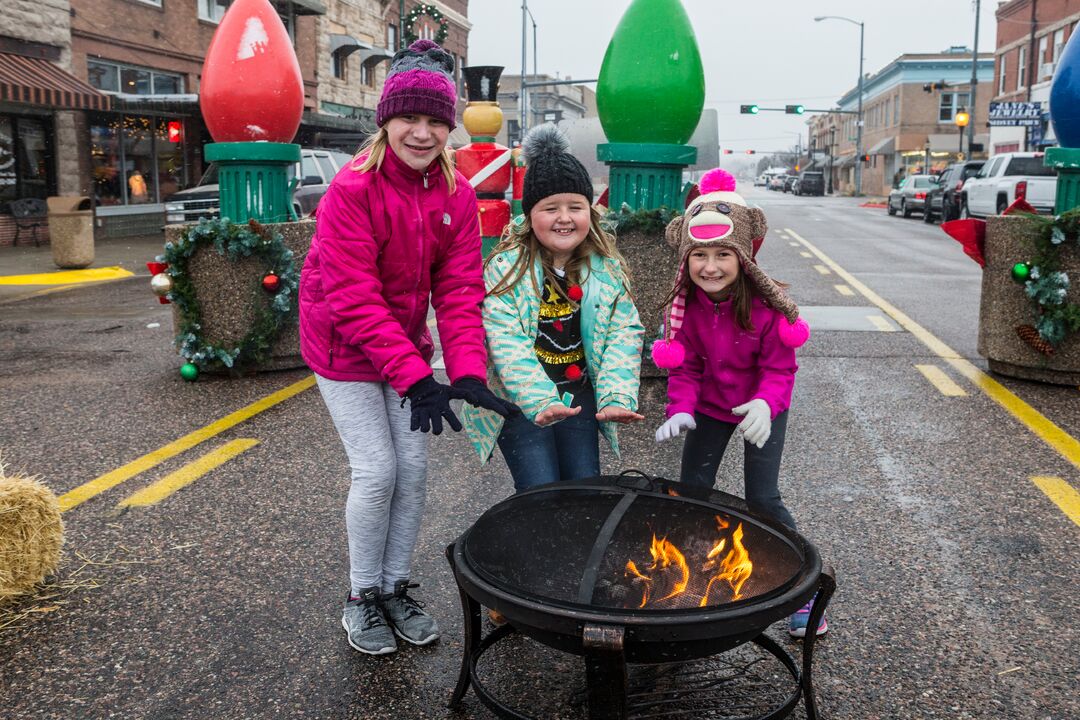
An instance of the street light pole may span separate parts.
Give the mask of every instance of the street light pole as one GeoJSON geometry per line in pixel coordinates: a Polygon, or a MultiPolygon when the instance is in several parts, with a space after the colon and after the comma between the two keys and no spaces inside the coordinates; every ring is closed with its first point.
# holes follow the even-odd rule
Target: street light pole
{"type": "Polygon", "coordinates": [[[519,139],[524,139],[527,121],[526,110],[526,76],[527,54],[527,23],[528,11],[527,0],[522,0],[521,60],[521,68],[519,94],[519,108],[520,112],[519,125],[519,139]]]}
{"type": "MultiPolygon", "coordinates": [[[[972,71],[969,101],[968,148],[970,156],[974,141],[975,123],[969,120],[974,120],[976,109],[976,95],[978,79],[977,74],[980,11],[981,5],[981,0],[976,0],[975,23],[975,34],[972,61],[972,71]]],[[[1032,84],[1029,80],[1028,85],[1032,84]]]]}
{"type": "Polygon", "coordinates": [[[836,19],[845,21],[859,26],[860,36],[858,94],[857,112],[856,116],[857,120],[855,178],[855,196],[862,195],[862,167],[863,145],[863,111],[864,77],[864,22],[841,16],[816,16],[813,21],[818,22],[829,19],[836,19]]]}

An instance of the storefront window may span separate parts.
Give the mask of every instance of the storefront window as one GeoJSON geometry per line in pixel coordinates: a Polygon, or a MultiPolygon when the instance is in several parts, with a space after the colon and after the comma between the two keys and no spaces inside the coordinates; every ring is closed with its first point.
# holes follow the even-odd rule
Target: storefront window
{"type": "Polygon", "coordinates": [[[149,71],[126,67],[121,69],[120,75],[121,79],[121,92],[132,94],[147,95],[152,94],[151,75],[149,71]]]}
{"type": "Polygon", "coordinates": [[[179,80],[179,77],[158,74],[154,74],[153,81],[153,94],[157,95],[166,94],[176,94],[181,92],[179,80]]]}
{"type": "Polygon", "coordinates": [[[55,179],[52,170],[51,123],[45,118],[10,115],[0,115],[0,205],[21,198],[45,198],[55,193],[55,179]]]}
{"type": "Polygon", "coordinates": [[[87,64],[88,80],[90,85],[100,90],[107,92],[120,92],[119,79],[119,66],[88,60],[87,64]]]}
{"type": "Polygon", "coordinates": [[[139,205],[163,202],[176,192],[189,186],[188,170],[185,164],[183,132],[172,137],[177,141],[170,141],[169,124],[182,122],[166,118],[101,114],[91,118],[91,155],[95,193],[99,205],[139,205]]]}
{"type": "Polygon", "coordinates": [[[117,92],[136,95],[175,94],[184,92],[182,75],[129,66],[101,60],[87,60],[88,83],[100,91],[107,92],[117,92]]]}
{"type": "Polygon", "coordinates": [[[16,164],[13,121],[10,117],[0,116],[0,202],[7,202],[17,199],[17,183],[16,164]]]}

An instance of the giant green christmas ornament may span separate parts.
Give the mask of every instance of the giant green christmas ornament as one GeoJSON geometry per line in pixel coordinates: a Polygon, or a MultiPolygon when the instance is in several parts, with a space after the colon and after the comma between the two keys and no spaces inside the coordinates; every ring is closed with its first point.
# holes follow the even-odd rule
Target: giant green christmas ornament
{"type": "Polygon", "coordinates": [[[193,382],[198,379],[199,372],[198,367],[194,364],[189,362],[181,366],[180,371],[181,376],[185,381],[193,382]]]}
{"type": "Polygon", "coordinates": [[[1012,278],[1015,282],[1023,284],[1029,279],[1031,267],[1028,263],[1021,262],[1015,264],[1011,269],[1011,274],[1012,278]]]}
{"type": "Polygon", "coordinates": [[[600,119],[608,141],[612,143],[633,143],[684,144],[690,139],[699,121],[704,104],[705,84],[702,62],[691,22],[680,0],[634,0],[620,21],[606,51],[597,86],[597,102],[600,119]]]}

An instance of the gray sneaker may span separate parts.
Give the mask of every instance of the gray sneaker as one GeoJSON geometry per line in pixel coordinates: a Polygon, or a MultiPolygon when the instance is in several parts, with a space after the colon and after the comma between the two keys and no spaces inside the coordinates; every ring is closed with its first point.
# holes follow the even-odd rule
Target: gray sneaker
{"type": "Polygon", "coordinates": [[[342,618],[342,624],[347,634],[350,646],[363,653],[374,655],[388,654],[397,651],[397,644],[392,631],[387,624],[380,602],[380,594],[377,586],[362,590],[360,596],[355,599],[347,599],[342,618]]]}
{"type": "Polygon", "coordinates": [[[395,634],[409,643],[419,646],[426,645],[440,638],[436,621],[422,610],[423,604],[408,595],[408,590],[419,586],[415,584],[411,584],[406,580],[401,580],[395,583],[395,590],[390,596],[384,596],[383,603],[387,618],[395,634]]]}

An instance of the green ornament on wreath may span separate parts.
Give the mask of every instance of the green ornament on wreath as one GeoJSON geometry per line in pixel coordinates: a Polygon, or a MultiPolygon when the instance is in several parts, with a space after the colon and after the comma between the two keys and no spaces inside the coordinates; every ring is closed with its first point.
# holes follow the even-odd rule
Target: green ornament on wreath
{"type": "Polygon", "coordinates": [[[407,47],[419,39],[415,31],[415,23],[423,16],[428,16],[438,24],[439,28],[433,40],[442,46],[448,35],[449,25],[444,15],[433,5],[422,4],[407,13],[403,25],[403,32],[407,47]]]}
{"type": "MultiPolygon", "coordinates": [[[[1027,267],[1026,278],[1019,278],[1016,265],[1012,270],[1013,279],[1023,283],[1025,294],[1032,300],[1037,316],[1034,327],[1039,339],[1045,344],[1035,348],[1046,355],[1080,331],[1080,305],[1070,297],[1070,279],[1067,273],[1061,270],[1061,252],[1070,247],[1080,255],[1080,207],[1054,217],[1028,216],[1039,226],[1035,241],[1035,257],[1023,264],[1027,267]]],[[[1031,344],[1035,339],[1032,333],[1028,332],[1033,338],[1024,340],[1031,344]]],[[[1023,338],[1024,333],[1017,329],[1023,338]]]]}
{"type": "MultiPolygon", "coordinates": [[[[254,220],[245,225],[235,224],[226,219],[203,219],[197,224],[184,230],[177,241],[166,243],[164,253],[156,260],[168,263],[167,274],[171,277],[173,285],[167,296],[176,306],[179,315],[178,334],[174,341],[180,354],[199,371],[225,370],[240,373],[265,362],[284,322],[293,314],[296,305],[291,301],[296,295],[299,282],[299,272],[291,250],[286,247],[280,234],[271,232],[254,220]],[[258,309],[250,330],[234,348],[208,342],[201,334],[202,315],[194,285],[188,274],[188,263],[197,251],[210,246],[233,262],[253,256],[265,262],[265,270],[252,280],[252,301],[258,309]],[[269,274],[276,276],[277,282],[269,304],[265,299],[269,291],[263,279],[269,274]]],[[[193,374],[189,371],[184,374],[185,379],[194,380],[193,374]]]]}

